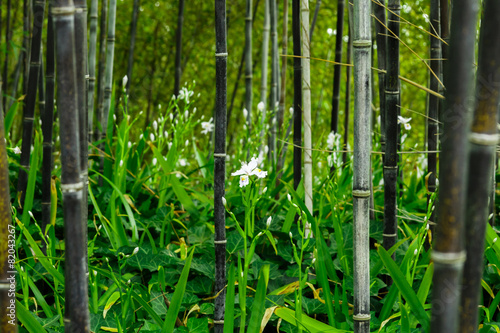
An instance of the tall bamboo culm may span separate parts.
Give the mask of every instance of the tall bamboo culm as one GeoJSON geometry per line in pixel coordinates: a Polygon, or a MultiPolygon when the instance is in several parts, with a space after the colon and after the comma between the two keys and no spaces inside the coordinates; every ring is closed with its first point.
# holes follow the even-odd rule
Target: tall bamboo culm
{"type": "MultiPolygon", "coordinates": [[[[261,69],[262,73],[261,77],[260,98],[260,102],[262,102],[264,106],[262,113],[262,125],[264,126],[266,117],[267,107],[267,93],[268,59],[269,49],[270,27],[270,0],[264,0],[265,5],[264,8],[264,14],[263,37],[262,42],[261,65],[261,69]]],[[[265,132],[264,128],[261,132],[261,138],[265,138],[265,132]]]]}
{"type": "MultiPolygon", "coordinates": [[[[430,31],[432,34],[430,37],[430,68],[439,78],[441,69],[441,41],[437,38],[440,34],[440,25],[439,0],[431,0],[430,15],[430,31]]],[[[428,99],[427,137],[427,151],[436,151],[438,147],[438,118],[439,100],[435,95],[429,94],[428,99]]],[[[427,179],[429,193],[428,198],[428,205],[431,204],[430,200],[431,196],[436,190],[437,164],[437,153],[428,153],[428,181],[427,179]]],[[[429,88],[433,91],[439,91],[439,82],[437,76],[430,74],[430,84],[429,88]]],[[[435,209],[430,216],[430,221],[435,222],[435,209]]]]}
{"type": "Polygon", "coordinates": [[[318,15],[320,7],[321,7],[321,0],[316,0],[316,3],[313,18],[311,23],[311,27],[309,33],[309,41],[311,42],[318,15]]]}
{"type": "Polygon", "coordinates": [[[34,2],[35,17],[38,19],[34,20],[33,34],[31,48],[30,65],[26,105],[23,118],[23,136],[21,152],[18,185],[18,191],[21,195],[21,207],[24,206],[24,199],[27,185],[31,150],[31,144],[33,133],[33,127],[38,81],[38,77],[40,66],[40,56],[42,32],[44,18],[45,0],[38,0],[34,2]]]}
{"type": "Polygon", "coordinates": [[[445,64],[445,99],[445,107],[442,111],[443,127],[443,133],[440,138],[441,146],[439,176],[439,193],[437,225],[432,259],[434,263],[432,311],[431,316],[431,332],[454,332],[458,331],[462,270],[466,255],[464,243],[464,232],[466,199],[465,197],[468,162],[467,149],[467,140],[470,127],[469,114],[472,85],[477,16],[479,4],[477,0],[455,0],[453,5],[452,20],[450,31],[449,60],[445,64]]]}
{"type": "Polygon", "coordinates": [[[472,132],[469,137],[470,147],[466,209],[466,249],[467,257],[464,265],[460,314],[460,333],[472,333],[477,331],[481,283],[483,269],[484,241],[489,212],[488,201],[492,187],[496,145],[498,140],[497,136],[498,106],[500,102],[500,41],[498,37],[498,28],[500,24],[500,2],[496,0],[484,0],[483,5],[483,16],[481,22],[478,65],[476,84],[476,103],[472,126],[472,132]]]}
{"type": "Polygon", "coordinates": [[[54,0],[52,10],[56,42],[57,100],[60,122],[60,138],[65,144],[61,145],[61,162],[62,166],[61,189],[63,193],[64,235],[66,240],[65,259],[65,333],[89,332],[88,284],[86,274],[86,261],[85,254],[87,243],[83,242],[85,233],[82,221],[82,206],[83,186],[80,170],[80,159],[78,91],[77,86],[75,36],[74,18],[75,10],[72,0],[54,0]]]}
{"type": "Polygon", "coordinates": [[[386,113],[385,88],[386,90],[385,82],[386,72],[385,74],[386,66],[387,36],[388,33],[386,27],[386,19],[385,0],[377,0],[372,3],[375,20],[377,50],[378,67],[380,70],[378,74],[379,102],[380,112],[380,125],[381,137],[380,139],[382,152],[385,152],[385,146],[386,142],[385,133],[385,119],[386,113]]]}
{"type": "MultiPolygon", "coordinates": [[[[13,333],[17,332],[17,325],[15,303],[15,290],[16,276],[13,272],[15,271],[13,260],[14,256],[9,251],[9,246],[15,238],[15,228],[12,224],[12,217],[10,199],[10,186],[8,176],[9,175],[4,126],[2,106],[0,102],[0,332],[13,333]]],[[[0,80],[0,94],[2,89],[0,80]]]]}
{"type": "Polygon", "coordinates": [[[302,95],[302,62],[300,57],[301,55],[301,23],[300,16],[301,0],[292,0],[292,23],[293,43],[294,65],[294,93],[293,110],[294,132],[293,136],[294,150],[293,160],[294,178],[294,188],[297,189],[302,177],[302,95]]]}
{"type": "Polygon", "coordinates": [[[216,51],[215,55],[216,67],[216,90],[215,113],[215,133],[214,156],[214,208],[215,230],[214,246],[215,248],[215,294],[218,295],[215,299],[214,321],[216,333],[222,333],[224,325],[225,299],[226,269],[226,254],[225,213],[225,209],[222,199],[225,195],[225,178],[226,138],[227,80],[227,56],[226,15],[226,0],[215,0],[215,17],[216,51]]]}
{"type": "Polygon", "coordinates": [[[353,315],[354,327],[354,332],[368,333],[370,328],[370,276],[369,247],[369,216],[371,173],[370,167],[371,155],[371,135],[366,134],[371,132],[371,27],[370,22],[371,4],[369,0],[354,0],[354,7],[353,43],[354,69],[354,124],[353,199],[354,271],[354,311],[353,315]]]}
{"type": "MultiPolygon", "coordinates": [[[[310,50],[309,27],[309,0],[301,0],[301,18],[302,56],[303,54],[302,63],[302,103],[304,115],[303,117],[304,129],[304,178],[305,200],[305,204],[310,213],[313,214],[312,172],[312,136],[311,129],[312,125],[311,120],[311,93],[310,70],[310,50]]],[[[308,238],[310,225],[306,223],[306,236],[308,238]]]]}
{"type": "Polygon", "coordinates": [[[90,11],[90,23],[88,63],[89,82],[88,93],[88,139],[91,143],[94,139],[94,109],[95,101],[94,103],[95,89],[96,75],[95,71],[96,61],[97,35],[98,6],[98,0],[91,0],[90,11]]]}
{"type": "MultiPolygon", "coordinates": [[[[176,36],[176,44],[175,67],[174,94],[177,98],[180,88],[180,83],[182,72],[181,64],[182,46],[182,33],[184,17],[184,0],[179,0],[178,13],[178,18],[176,36]]],[[[131,44],[131,53],[129,54],[129,70],[131,76],[132,68],[132,59],[130,57],[133,56],[133,52],[132,41],[131,44]]],[[[133,37],[133,43],[135,44],[135,28],[131,37],[133,37]]],[[[134,5],[134,12],[135,10],[135,4],[139,0],[135,0],[134,5]]],[[[134,20],[137,21],[137,13],[134,20]]],[[[129,75],[129,83],[131,77],[129,75]]]]}
{"type": "Polygon", "coordinates": [[[270,0],[270,10],[271,32],[271,84],[269,110],[271,111],[270,126],[269,154],[273,167],[275,166],[276,156],[276,115],[277,107],[276,105],[279,99],[278,94],[279,63],[278,58],[278,38],[277,31],[278,19],[277,4],[276,0],[270,0]]]}
{"type": "Polygon", "coordinates": [[[104,96],[103,115],[101,120],[102,128],[101,139],[105,137],[109,113],[111,104],[111,100],[113,81],[113,67],[114,57],[115,35],[116,12],[116,8],[117,0],[109,0],[108,21],[107,41],[106,46],[106,56],[105,79],[104,96]]]}
{"type": "Polygon", "coordinates": [[[336,134],[338,130],[338,116],[339,112],[340,90],[341,67],[340,63],[342,59],[342,40],[343,36],[344,16],[344,0],[338,0],[337,7],[336,41],[335,46],[335,62],[338,63],[334,65],[333,92],[330,130],[336,134]]]}
{"type": "Polygon", "coordinates": [[[251,130],[251,116],[253,109],[252,104],[252,98],[253,94],[252,89],[252,27],[253,23],[252,18],[252,0],[246,0],[245,27],[245,109],[247,110],[246,121],[247,131],[250,132],[251,130]]]}
{"type": "MultiPolygon", "coordinates": [[[[6,27],[5,33],[5,37],[6,45],[10,45],[10,39],[11,33],[10,29],[11,7],[11,0],[8,0],[7,3],[6,27]]],[[[8,69],[9,57],[9,53],[8,48],[4,58],[3,79],[3,90],[7,90],[8,84],[7,82],[8,78],[8,69]]],[[[7,100],[7,96],[4,96],[3,101],[3,109],[8,111],[7,107],[8,105],[7,100]]],[[[1,14],[1,9],[0,12],[1,14]]]]}
{"type": "MultiPolygon", "coordinates": [[[[388,34],[387,43],[386,65],[387,71],[385,82],[385,105],[386,109],[385,118],[385,132],[386,142],[384,160],[384,221],[383,244],[385,249],[390,249],[396,242],[398,237],[397,232],[398,228],[397,209],[398,187],[397,188],[398,164],[398,159],[397,150],[399,139],[398,112],[400,103],[399,57],[399,35],[400,25],[399,21],[400,7],[400,0],[388,0],[388,13],[387,26],[389,30],[388,34]]],[[[391,283],[390,278],[387,282],[391,283]]]]}
{"type": "Polygon", "coordinates": [[[52,155],[53,149],[53,124],[55,79],[54,75],[55,67],[54,50],[55,52],[54,37],[54,32],[53,21],[51,11],[51,7],[49,4],[49,12],[47,30],[46,62],[45,82],[46,80],[45,101],[45,108],[42,117],[43,151],[42,174],[42,231],[45,232],[46,226],[50,224],[51,220],[51,206],[58,203],[52,203],[51,189],[52,181],[51,177],[53,166],[53,159],[52,155]]]}
{"type": "MultiPolygon", "coordinates": [[[[106,46],[107,24],[108,8],[109,0],[102,0],[101,8],[100,29],[100,37],[98,70],[97,87],[97,120],[99,124],[96,127],[95,139],[97,140],[101,138],[101,130],[106,130],[102,127],[103,117],[105,86],[106,56],[106,46]]],[[[103,158],[101,158],[101,164],[103,164],[103,158]]]]}
{"type": "MultiPolygon", "coordinates": [[[[347,155],[347,151],[349,135],[349,121],[351,98],[351,66],[346,66],[346,87],[345,94],[344,131],[343,142],[344,152],[342,156],[342,160],[343,164],[347,163],[348,159],[347,155]]],[[[349,29],[348,30],[347,60],[346,61],[347,65],[351,63],[352,45],[352,36],[351,29],[352,23],[351,25],[352,20],[348,20],[349,29]]],[[[351,15],[349,13],[348,17],[351,15]]]]}
{"type": "MultiPolygon", "coordinates": [[[[286,98],[286,80],[287,60],[285,57],[282,61],[281,76],[280,92],[279,97],[279,105],[277,115],[277,119],[278,139],[284,139],[284,131],[283,127],[286,98]]],[[[282,54],[286,55],[288,51],[288,0],[283,0],[283,19],[282,42],[282,54]]],[[[279,185],[282,173],[281,171],[283,168],[284,162],[284,158],[287,148],[287,144],[281,144],[281,140],[277,142],[277,147],[279,154],[277,161],[277,174],[276,185],[279,185]]]]}

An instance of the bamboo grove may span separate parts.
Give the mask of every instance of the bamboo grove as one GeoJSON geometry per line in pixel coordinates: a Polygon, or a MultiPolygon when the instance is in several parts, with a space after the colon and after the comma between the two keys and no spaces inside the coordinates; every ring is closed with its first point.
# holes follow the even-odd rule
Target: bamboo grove
{"type": "Polygon", "coordinates": [[[0,332],[275,332],[482,332],[500,330],[500,248],[497,229],[498,129],[500,97],[500,5],[497,0],[418,0],[412,3],[398,0],[311,1],[305,0],[186,1],[96,0],[0,1],[1,70],[0,129],[0,332]]]}

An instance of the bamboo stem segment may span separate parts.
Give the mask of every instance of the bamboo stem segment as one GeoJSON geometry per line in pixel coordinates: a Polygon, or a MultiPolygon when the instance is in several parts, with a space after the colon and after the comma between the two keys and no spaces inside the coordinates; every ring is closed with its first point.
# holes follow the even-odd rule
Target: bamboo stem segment
{"type": "Polygon", "coordinates": [[[354,324],[354,332],[368,333],[370,328],[370,282],[369,241],[369,214],[371,174],[370,166],[371,162],[371,135],[367,134],[371,132],[371,42],[370,12],[371,6],[369,0],[354,0],[353,46],[354,70],[354,153],[353,166],[354,170],[353,181],[353,198],[354,240],[354,312],[353,316],[354,324]]]}
{"type": "Polygon", "coordinates": [[[297,189],[302,177],[302,149],[300,148],[302,145],[302,64],[300,56],[301,56],[301,30],[300,7],[300,0],[292,0],[292,24],[293,42],[294,64],[294,87],[293,116],[294,126],[293,130],[294,132],[293,136],[294,150],[293,160],[294,178],[294,189],[297,189]]]}

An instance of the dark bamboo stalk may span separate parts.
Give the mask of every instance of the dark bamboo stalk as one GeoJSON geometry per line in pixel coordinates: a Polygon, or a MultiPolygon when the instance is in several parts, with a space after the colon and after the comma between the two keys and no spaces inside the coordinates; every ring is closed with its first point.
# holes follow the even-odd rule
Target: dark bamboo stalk
{"type": "MultiPolygon", "coordinates": [[[[438,122],[438,115],[439,101],[437,97],[429,93],[428,106],[427,131],[428,151],[436,151],[438,147],[438,135],[439,131],[438,122]]],[[[438,77],[440,76],[441,62],[441,43],[439,39],[431,35],[430,38],[430,68],[438,77]]],[[[429,193],[428,198],[428,206],[430,203],[430,197],[436,190],[437,164],[437,153],[428,153],[428,189],[429,193]]],[[[430,17],[430,32],[436,36],[440,36],[440,26],[439,22],[440,18],[439,8],[439,4],[438,0],[431,0],[430,17]]],[[[430,89],[433,91],[439,91],[439,84],[438,80],[434,75],[430,75],[430,89]]],[[[435,211],[433,211],[430,218],[430,221],[435,221],[435,211]]]]}
{"type": "Polygon", "coordinates": [[[54,102],[54,72],[55,68],[54,57],[54,31],[52,15],[49,8],[49,13],[47,31],[46,69],[46,73],[45,78],[46,82],[45,103],[44,113],[42,115],[43,152],[42,173],[42,231],[45,232],[46,228],[50,223],[51,215],[51,205],[56,203],[51,203],[51,177],[53,166],[53,160],[52,156],[53,146],[53,124],[54,102]]]}
{"type": "MultiPolygon", "coordinates": [[[[97,88],[97,119],[98,123],[95,134],[95,139],[97,140],[101,138],[100,132],[105,130],[102,125],[103,120],[104,100],[105,81],[106,59],[106,39],[108,7],[109,0],[102,0],[101,8],[100,31],[99,61],[98,71],[97,88]]],[[[102,163],[103,159],[101,159],[101,165],[102,163]]]]}
{"type": "MultiPolygon", "coordinates": [[[[7,91],[8,83],[8,71],[10,42],[11,36],[10,26],[11,12],[11,0],[8,0],[7,3],[6,29],[5,34],[6,47],[6,51],[4,60],[3,79],[3,90],[7,91]]],[[[8,103],[7,102],[7,96],[3,96],[3,109],[8,111],[7,107],[8,103]]]]}
{"type": "Polygon", "coordinates": [[[174,94],[177,98],[180,88],[180,82],[182,71],[181,66],[182,44],[182,33],[184,17],[184,0],[179,0],[178,14],[178,18],[176,36],[176,44],[175,67],[174,91],[174,94]]]}
{"type": "Polygon", "coordinates": [[[381,71],[378,72],[379,103],[380,111],[381,137],[380,139],[382,152],[385,152],[385,146],[386,142],[385,133],[386,100],[385,93],[385,79],[386,75],[385,71],[386,67],[387,36],[388,33],[385,27],[381,23],[386,24],[385,5],[385,0],[377,0],[373,5],[373,9],[376,20],[375,26],[376,28],[377,57],[378,63],[378,67],[381,71]]]}
{"type": "Polygon", "coordinates": [[[45,4],[45,0],[36,0],[34,4],[35,9],[34,13],[36,18],[33,22],[33,35],[31,49],[29,77],[27,97],[26,107],[24,111],[23,124],[23,136],[20,161],[21,167],[19,173],[18,190],[21,194],[21,207],[24,206],[24,201],[29,172],[31,145],[33,133],[33,126],[39,73],[40,65],[40,56],[42,32],[44,18],[45,4]]]}
{"type": "Polygon", "coordinates": [[[472,333],[477,331],[481,283],[483,270],[484,242],[489,211],[488,200],[490,196],[497,141],[497,112],[500,101],[500,39],[498,39],[498,28],[500,24],[500,2],[495,0],[484,0],[483,5],[483,17],[481,21],[478,66],[476,84],[476,103],[472,128],[472,132],[469,138],[471,145],[469,161],[466,214],[465,220],[467,233],[466,242],[466,249],[467,257],[464,265],[460,313],[460,333],[472,333]]]}
{"type": "Polygon", "coordinates": [[[309,33],[309,41],[312,42],[312,39],[313,33],[316,23],[320,7],[321,7],[321,0],[316,0],[315,10],[314,13],[313,18],[311,23],[311,27],[309,33]]]}
{"type": "MultiPolygon", "coordinates": [[[[442,77],[440,77],[442,82],[446,81],[445,75],[446,77],[447,73],[443,69],[445,65],[444,65],[449,59],[449,54],[450,30],[450,15],[449,0],[440,0],[440,27],[441,37],[444,42],[445,43],[441,42],[441,71],[442,77]]],[[[438,117],[441,122],[442,118],[442,112],[445,106],[444,100],[440,101],[438,117]]],[[[444,88],[441,84],[439,87],[439,92],[444,96],[444,88]]]]}
{"type": "Polygon", "coordinates": [[[75,11],[72,0],[54,0],[52,10],[56,43],[57,93],[57,99],[60,121],[60,127],[61,149],[61,161],[62,167],[61,188],[63,193],[64,235],[66,240],[65,259],[65,301],[65,332],[71,333],[88,332],[90,328],[88,304],[88,294],[86,270],[85,249],[87,245],[84,241],[84,227],[81,216],[83,187],[80,170],[80,156],[78,92],[77,82],[74,15],[75,11]]]}
{"type": "MultiPolygon", "coordinates": [[[[9,175],[4,126],[2,106],[0,102],[0,331],[7,333],[17,333],[17,327],[15,298],[16,284],[16,273],[14,265],[15,259],[15,228],[12,224],[11,212],[9,175]]],[[[2,90],[2,83],[0,79],[0,97],[2,90]]]]}
{"type": "Polygon", "coordinates": [[[252,28],[253,24],[252,17],[252,0],[246,0],[245,27],[245,90],[245,108],[247,111],[246,120],[247,130],[249,134],[251,131],[251,116],[253,107],[252,98],[253,94],[252,87],[252,28]]]}
{"type": "Polygon", "coordinates": [[[353,315],[354,327],[354,332],[368,333],[370,328],[370,273],[369,250],[369,211],[371,188],[371,135],[367,135],[371,129],[371,22],[370,17],[371,5],[369,0],[354,0],[353,44],[354,50],[354,81],[355,101],[354,126],[353,193],[354,265],[354,311],[353,315]]]}
{"type": "Polygon", "coordinates": [[[94,109],[95,101],[94,103],[96,74],[95,75],[96,58],[97,30],[98,8],[98,0],[91,0],[90,15],[90,27],[89,44],[88,67],[89,76],[88,101],[88,141],[91,142],[94,140],[94,109]]]}
{"type": "Polygon", "coordinates": [[[461,289],[462,270],[465,259],[464,239],[466,174],[468,165],[467,152],[467,140],[470,127],[468,110],[472,83],[478,4],[477,0],[455,0],[452,16],[453,16],[450,32],[449,59],[444,67],[447,72],[445,76],[445,107],[442,111],[443,127],[443,134],[440,139],[442,148],[440,155],[439,184],[438,221],[432,257],[434,264],[432,313],[431,320],[431,332],[457,332],[459,322],[458,311],[461,289]]]}
{"type": "MultiPolygon", "coordinates": [[[[330,128],[331,132],[338,133],[338,123],[340,86],[341,71],[342,67],[338,64],[335,64],[334,67],[333,90],[332,107],[331,120],[331,124],[330,128]]],[[[343,36],[344,16],[344,0],[338,0],[337,9],[336,39],[335,50],[335,62],[340,63],[342,59],[342,40],[343,36]]]]}
{"type": "Polygon", "coordinates": [[[278,17],[276,0],[270,0],[270,16],[271,30],[270,34],[271,36],[271,84],[269,104],[269,110],[271,111],[270,124],[269,156],[272,165],[274,166],[276,162],[276,111],[277,109],[276,104],[279,100],[278,95],[278,71],[279,67],[278,54],[278,37],[277,33],[278,17]]]}
{"type": "MultiPolygon", "coordinates": [[[[284,128],[283,128],[286,97],[286,80],[287,60],[285,57],[282,61],[280,93],[279,104],[277,116],[277,120],[278,138],[283,140],[284,128]]],[[[288,0],[283,0],[283,23],[282,46],[282,54],[286,55],[288,51],[288,0]]],[[[282,175],[282,171],[288,145],[277,142],[279,155],[277,162],[277,171],[278,175],[276,181],[276,186],[278,186],[282,175]]]]}
{"type": "MultiPolygon", "coordinates": [[[[264,0],[265,4],[264,11],[264,16],[263,37],[261,59],[261,67],[262,73],[261,78],[260,101],[264,103],[264,107],[262,116],[263,122],[265,118],[267,110],[267,88],[268,74],[267,76],[269,46],[270,26],[270,0],[264,0]]],[[[262,131],[261,136],[265,135],[262,131]]]]}
{"type": "Polygon", "coordinates": [[[106,136],[106,132],[108,120],[108,117],[111,105],[111,100],[113,81],[113,66],[114,60],[115,38],[116,10],[117,0],[109,0],[109,12],[107,36],[106,51],[105,83],[104,92],[103,118],[101,120],[102,127],[101,138],[103,140],[106,136]]]}
{"type": "Polygon", "coordinates": [[[30,61],[29,62],[30,48],[30,24],[31,0],[23,0],[23,35],[24,33],[23,42],[23,51],[24,55],[23,60],[23,95],[26,95],[28,91],[28,77],[30,61]]]}
{"type": "MultiPolygon", "coordinates": [[[[140,0],[134,0],[132,19],[130,27],[130,44],[128,58],[128,65],[127,76],[128,80],[125,88],[128,95],[130,89],[130,85],[132,78],[133,67],[134,57],[134,53],[136,38],[137,27],[138,17],[139,12],[140,0]]],[[[176,40],[177,40],[176,59],[176,71],[174,89],[174,93],[176,97],[179,91],[180,71],[180,59],[178,65],[177,58],[180,57],[182,42],[181,44],[182,38],[183,12],[184,10],[184,0],[179,0],[179,7],[178,24],[176,40]],[[179,57],[177,54],[178,51],[179,57]],[[176,72],[179,71],[179,74],[176,72]]]]}
{"type": "Polygon", "coordinates": [[[293,139],[294,147],[294,155],[293,159],[294,173],[294,187],[296,190],[302,178],[302,148],[301,150],[302,142],[302,64],[300,56],[301,56],[301,32],[300,9],[300,0],[292,0],[292,22],[293,44],[294,62],[294,103],[293,101],[294,133],[293,139]]]}
{"type": "MultiPolygon", "coordinates": [[[[385,249],[390,249],[396,242],[398,237],[397,230],[398,219],[397,218],[397,204],[398,188],[397,184],[398,166],[398,159],[397,150],[399,139],[398,112],[400,103],[399,59],[399,34],[400,26],[399,22],[400,6],[400,0],[389,0],[388,3],[389,12],[388,13],[387,26],[390,31],[387,40],[387,72],[385,80],[385,103],[386,107],[385,122],[385,129],[386,141],[384,163],[384,223],[383,244],[385,249]]],[[[388,283],[392,282],[389,278],[388,283]]]]}
{"type": "Polygon", "coordinates": [[[227,56],[226,15],[226,0],[215,0],[215,16],[216,50],[215,56],[216,64],[216,90],[215,113],[215,133],[214,156],[214,210],[215,232],[214,244],[215,250],[215,294],[219,294],[215,300],[214,321],[216,333],[222,333],[224,326],[225,298],[226,270],[226,246],[225,223],[225,208],[222,199],[225,195],[225,168],[226,146],[226,133],[227,87],[227,56]]]}
{"type": "MultiPolygon", "coordinates": [[[[350,105],[351,97],[350,99],[351,81],[351,67],[346,65],[346,88],[345,97],[344,126],[343,147],[344,151],[342,159],[344,165],[348,159],[347,155],[347,151],[349,134],[349,125],[350,105]]],[[[348,30],[348,34],[349,40],[348,38],[347,55],[347,63],[350,64],[351,62],[352,43],[351,32],[351,27],[348,30]]],[[[350,20],[347,24],[349,25],[350,20]]]]}

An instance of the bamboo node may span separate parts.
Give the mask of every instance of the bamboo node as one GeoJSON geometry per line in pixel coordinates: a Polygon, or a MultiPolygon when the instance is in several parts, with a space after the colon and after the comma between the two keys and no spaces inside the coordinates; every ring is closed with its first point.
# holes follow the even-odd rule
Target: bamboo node
{"type": "Polygon", "coordinates": [[[353,315],[353,320],[358,321],[369,321],[371,319],[371,315],[369,314],[360,314],[362,313],[353,315]]]}
{"type": "Polygon", "coordinates": [[[226,156],[226,154],[224,153],[214,153],[214,157],[220,157],[225,158],[226,156]]]}
{"type": "Polygon", "coordinates": [[[226,52],[224,53],[215,53],[215,56],[218,57],[227,57],[228,55],[228,53],[226,52]]]}
{"type": "Polygon", "coordinates": [[[353,197],[365,197],[365,198],[370,196],[370,194],[371,194],[369,190],[353,190],[352,193],[353,197]]]}
{"type": "Polygon", "coordinates": [[[227,242],[227,240],[214,240],[214,244],[226,244],[227,242]]]}
{"type": "Polygon", "coordinates": [[[65,6],[61,7],[52,7],[51,14],[54,16],[73,15],[75,12],[75,7],[73,6],[65,6]]]}
{"type": "Polygon", "coordinates": [[[401,92],[398,90],[385,90],[385,94],[388,94],[397,95],[401,92]]]}
{"type": "Polygon", "coordinates": [[[214,324],[219,324],[223,325],[224,324],[224,320],[214,320],[214,324]]]}
{"type": "Polygon", "coordinates": [[[359,48],[370,47],[372,43],[371,40],[355,40],[357,41],[353,41],[353,47],[359,48]]]}
{"type": "Polygon", "coordinates": [[[74,192],[81,191],[83,188],[83,182],[79,182],[77,183],[65,184],[61,184],[61,189],[63,193],[66,192],[74,192]]]}
{"type": "Polygon", "coordinates": [[[385,237],[396,237],[398,236],[397,233],[389,234],[383,233],[382,236],[385,237]]]}
{"type": "Polygon", "coordinates": [[[466,253],[465,251],[457,252],[441,252],[434,250],[431,255],[432,260],[436,263],[438,263],[448,265],[462,265],[466,258],[466,253]]]}
{"type": "Polygon", "coordinates": [[[385,166],[384,164],[383,168],[386,169],[396,169],[399,167],[397,166],[385,166]]]}
{"type": "Polygon", "coordinates": [[[484,145],[488,146],[495,145],[499,142],[499,139],[497,134],[490,134],[482,133],[472,132],[469,137],[470,142],[479,145],[484,145]]]}

